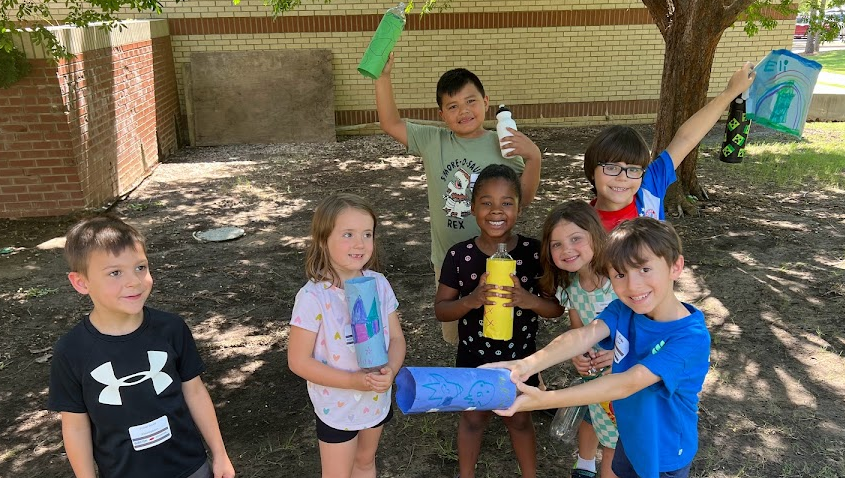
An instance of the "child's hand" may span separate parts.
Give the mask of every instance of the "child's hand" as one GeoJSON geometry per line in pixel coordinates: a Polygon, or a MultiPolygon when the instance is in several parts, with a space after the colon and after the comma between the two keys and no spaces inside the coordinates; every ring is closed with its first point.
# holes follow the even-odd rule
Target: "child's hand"
{"type": "Polygon", "coordinates": [[[607,367],[611,367],[612,366],[614,354],[612,350],[602,350],[597,352],[591,351],[589,352],[590,356],[590,363],[591,367],[595,370],[601,370],[607,367]]]}
{"type": "Polygon", "coordinates": [[[222,453],[222,456],[214,455],[212,461],[212,469],[214,478],[235,478],[235,471],[228,455],[222,453]]]}
{"type": "Polygon", "coordinates": [[[583,355],[579,355],[572,358],[572,362],[577,372],[582,376],[587,376],[591,375],[591,371],[592,367],[591,363],[591,359],[587,353],[583,355]]]}
{"type": "Polygon", "coordinates": [[[371,390],[380,393],[385,393],[392,385],[395,374],[391,367],[386,365],[377,372],[373,372],[366,374],[366,378],[371,390]]]}
{"type": "Polygon", "coordinates": [[[505,291],[505,294],[498,294],[505,299],[510,299],[510,302],[504,303],[504,307],[519,307],[523,309],[534,310],[537,306],[538,296],[531,294],[522,287],[519,279],[515,274],[511,274],[510,276],[515,286],[499,286],[499,288],[505,291]]]}
{"type": "Polygon", "coordinates": [[[507,154],[507,157],[520,156],[527,160],[541,159],[541,153],[539,147],[529,138],[523,133],[511,128],[506,129],[513,134],[510,136],[503,138],[500,144],[501,149],[513,148],[513,150],[507,154]]]}
{"type": "Polygon", "coordinates": [[[733,97],[738,96],[745,91],[749,89],[756,76],[756,72],[753,71],[754,65],[747,61],[742,67],[734,73],[730,79],[725,91],[729,93],[733,97]]]}
{"type": "Polygon", "coordinates": [[[393,52],[391,52],[385,65],[380,76],[381,77],[390,77],[394,63],[394,56],[393,52]]]}
{"type": "Polygon", "coordinates": [[[510,376],[511,381],[518,384],[523,382],[529,378],[533,374],[524,359],[518,360],[496,362],[484,364],[477,368],[490,368],[507,369],[511,371],[510,376]]]}
{"type": "Polygon", "coordinates": [[[362,370],[358,371],[353,372],[349,372],[353,374],[353,384],[352,389],[362,391],[368,392],[373,390],[367,377],[368,373],[362,370]]]}
{"type": "Polygon", "coordinates": [[[470,308],[475,309],[479,308],[485,305],[494,305],[496,304],[487,297],[494,296],[494,295],[491,291],[497,287],[497,286],[485,283],[489,274],[486,271],[481,277],[478,285],[473,292],[463,298],[465,302],[470,308]]]}
{"type": "Polygon", "coordinates": [[[512,405],[507,410],[492,410],[497,414],[501,416],[511,416],[518,412],[535,410],[548,408],[544,403],[544,399],[549,392],[540,391],[539,388],[528,385],[522,382],[517,382],[516,386],[519,393],[512,405]]]}

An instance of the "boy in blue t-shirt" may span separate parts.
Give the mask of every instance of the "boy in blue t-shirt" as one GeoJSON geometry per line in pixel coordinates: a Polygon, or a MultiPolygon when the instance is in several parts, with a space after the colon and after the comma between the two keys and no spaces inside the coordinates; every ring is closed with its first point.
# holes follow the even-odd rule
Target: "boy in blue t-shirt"
{"type": "Polygon", "coordinates": [[[724,91],[698,111],[681,126],[664,151],[651,162],[651,153],[642,136],[629,126],[611,126],[602,131],[587,147],[584,157],[584,171],[597,196],[590,202],[596,209],[606,230],[610,231],[622,221],[642,216],[664,220],[664,199],[668,188],[676,179],[675,170],[692,150],[714,126],[733,99],[749,88],[755,76],[751,63],[747,63],[734,73],[724,91]]]}
{"type": "Polygon", "coordinates": [[[614,290],[619,298],[613,302],[589,325],[563,333],[543,349],[522,360],[489,364],[484,367],[503,367],[512,370],[511,376],[522,393],[508,410],[496,412],[506,416],[521,411],[575,406],[612,400],[619,432],[619,439],[611,468],[620,478],[686,478],[698,447],[697,418],[699,395],[709,368],[710,336],[701,311],[677,299],[672,284],[681,274],[684,264],[680,240],[671,224],[651,218],[640,217],[622,223],[610,233],[603,258],[614,290]],[[533,374],[587,352],[595,344],[614,352],[612,373],[577,386],[555,391],[541,391],[522,382],[533,374]]]}

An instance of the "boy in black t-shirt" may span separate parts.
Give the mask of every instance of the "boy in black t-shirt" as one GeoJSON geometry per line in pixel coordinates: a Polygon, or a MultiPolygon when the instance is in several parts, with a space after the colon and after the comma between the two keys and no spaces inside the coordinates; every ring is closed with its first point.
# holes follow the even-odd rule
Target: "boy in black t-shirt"
{"type": "Polygon", "coordinates": [[[68,276],[73,288],[93,301],[93,311],[56,343],[51,369],[48,409],[61,412],[62,434],[67,455],[76,477],[95,478],[95,464],[100,477],[231,478],[235,473],[224,446],[213,404],[199,375],[205,368],[188,327],[180,317],[143,306],[154,283],[149,272],[144,238],[137,230],[111,215],[81,220],[68,231],[65,253],[71,271],[68,276]],[[213,460],[210,466],[202,440],[208,444],[213,460]]]}

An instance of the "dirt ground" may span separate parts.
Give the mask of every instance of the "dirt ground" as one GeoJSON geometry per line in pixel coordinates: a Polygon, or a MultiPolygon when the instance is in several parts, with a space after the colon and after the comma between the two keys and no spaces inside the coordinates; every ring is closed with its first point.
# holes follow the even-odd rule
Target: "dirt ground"
{"type": "MultiPolygon", "coordinates": [[[[400,301],[408,347],[406,365],[451,365],[454,351],[441,340],[433,312],[433,273],[430,266],[424,174],[419,160],[406,154],[397,143],[384,137],[351,137],[332,144],[252,146],[183,149],[112,210],[146,233],[155,285],[149,305],[182,314],[192,328],[209,370],[203,375],[214,400],[230,456],[241,477],[319,477],[319,458],[313,416],[303,381],[287,369],[286,353],[290,314],[296,292],[303,285],[303,254],[313,207],[329,191],[350,191],[371,199],[380,217],[379,239],[387,266],[384,271],[400,301]],[[246,229],[244,238],[227,243],[197,243],[191,233],[228,224],[246,229]]],[[[692,474],[697,477],[845,477],[845,357],[845,333],[841,323],[845,310],[845,192],[808,185],[794,191],[753,183],[741,174],[742,165],[726,165],[713,157],[721,126],[715,128],[699,164],[700,174],[711,195],[697,217],[671,218],[684,241],[687,267],[677,287],[684,299],[704,309],[713,338],[712,367],[702,394],[700,418],[701,443],[692,474]]],[[[77,217],[0,221],[0,250],[0,278],[0,477],[71,476],[55,415],[45,410],[51,345],[87,312],[88,301],[75,293],[65,279],[66,267],[55,241],[77,217]]],[[[456,414],[402,415],[399,411],[385,430],[378,455],[379,477],[451,477],[456,475],[456,414]]],[[[585,144],[599,128],[558,128],[527,130],[545,153],[540,193],[520,219],[518,231],[538,238],[545,211],[565,199],[590,197],[581,166],[585,144]]],[[[485,438],[477,475],[483,478],[520,476],[502,422],[495,419],[485,438]]],[[[550,416],[536,411],[540,476],[567,476],[573,461],[573,445],[552,440],[548,432],[550,416]]],[[[573,374],[570,364],[550,369],[545,377],[552,387],[562,387],[573,374]]],[[[564,318],[545,321],[539,341],[543,345],[568,327],[564,318]]]]}

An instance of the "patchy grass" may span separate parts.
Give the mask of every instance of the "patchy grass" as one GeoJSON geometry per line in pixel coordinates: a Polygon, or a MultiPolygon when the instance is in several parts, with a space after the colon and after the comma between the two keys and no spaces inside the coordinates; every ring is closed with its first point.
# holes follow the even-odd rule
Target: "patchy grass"
{"type": "Polygon", "coordinates": [[[820,63],[823,65],[823,71],[840,74],[845,74],[845,50],[835,50],[817,54],[809,58],[820,63]]]}
{"type": "Polygon", "coordinates": [[[750,134],[746,157],[742,164],[725,168],[730,175],[747,177],[755,183],[773,183],[779,187],[794,188],[807,187],[810,182],[823,187],[845,188],[845,145],[845,123],[808,123],[804,131],[804,138],[784,141],[754,141],[754,131],[750,134]]]}

